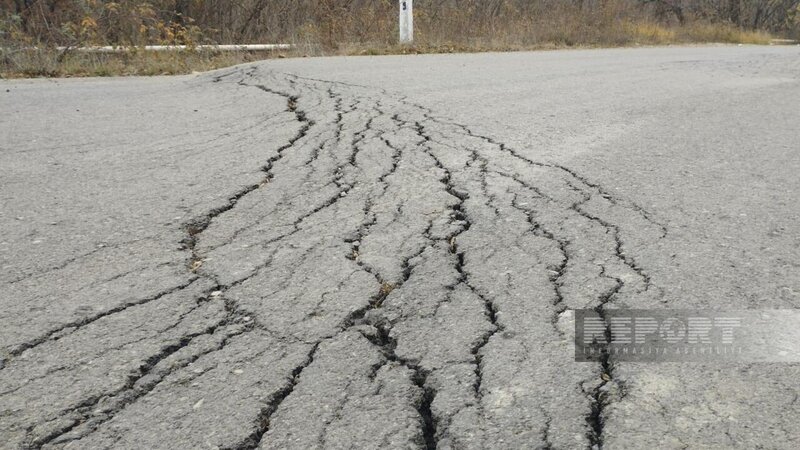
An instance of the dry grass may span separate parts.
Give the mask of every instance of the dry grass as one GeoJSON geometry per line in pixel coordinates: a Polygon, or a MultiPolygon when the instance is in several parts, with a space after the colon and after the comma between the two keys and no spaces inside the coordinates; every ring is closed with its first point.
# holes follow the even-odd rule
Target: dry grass
{"type": "Polygon", "coordinates": [[[625,29],[637,43],[642,42],[648,44],[660,45],[667,44],[676,43],[678,34],[675,30],[665,27],[655,23],[625,23],[625,29]]]}
{"type": "MultiPolygon", "coordinates": [[[[321,0],[311,2],[283,3],[281,21],[276,22],[268,7],[252,22],[245,21],[249,14],[237,13],[222,30],[205,16],[219,9],[198,10],[198,23],[187,19],[182,26],[160,10],[135,8],[140,0],[129,0],[125,15],[115,9],[111,15],[108,4],[80,20],[80,13],[71,18],[55,16],[48,19],[61,18],[64,32],[52,33],[54,27],[26,30],[18,19],[0,20],[0,77],[53,77],[180,74],[213,69],[265,58],[334,55],[370,55],[498,51],[702,43],[768,44],[772,36],[765,31],[749,31],[723,20],[707,21],[694,17],[681,23],[672,16],[659,15],[657,10],[632,0],[610,0],[592,3],[542,0],[524,2],[508,0],[463,1],[464,7],[453,7],[451,2],[421,2],[415,13],[415,41],[413,45],[397,45],[396,1],[382,0],[362,4],[321,0]],[[137,51],[121,54],[60,53],[54,50],[20,50],[34,46],[54,47],[69,42],[74,45],[76,39],[85,44],[110,45],[121,43],[186,44],[236,41],[293,43],[296,47],[290,51],[242,52],[187,51],[177,52],[151,52],[137,51]],[[245,30],[237,35],[231,30],[240,29],[245,30]],[[136,27],[137,22],[149,24],[136,27]]],[[[252,5],[272,5],[268,2],[257,2],[252,5]]]]}
{"type": "Polygon", "coordinates": [[[649,22],[629,23],[625,25],[625,29],[636,43],[652,45],[695,43],[718,43],[767,45],[773,37],[767,32],[743,30],[726,24],[709,24],[697,23],[680,27],[669,27],[649,22]]]}
{"type": "Polygon", "coordinates": [[[143,51],[115,54],[107,53],[99,54],[72,52],[66,54],[53,50],[23,50],[4,58],[0,53],[0,78],[49,77],[125,76],[177,75],[210,70],[273,57],[284,56],[273,52],[224,52],[202,51],[148,52],[143,51]]]}
{"type": "Polygon", "coordinates": [[[441,40],[433,42],[421,39],[411,45],[390,44],[381,42],[343,43],[327,50],[319,44],[299,43],[293,50],[271,51],[191,51],[157,52],[136,51],[118,54],[96,54],[72,52],[65,55],[53,50],[18,51],[10,55],[0,54],[0,78],[57,77],[177,75],[212,70],[253,61],[275,58],[342,55],[354,56],[441,53],[463,53],[497,51],[553,50],[557,49],[705,43],[753,44],[766,45],[772,38],[768,33],[744,31],[723,26],[697,25],[675,29],[648,23],[627,23],[612,35],[581,40],[565,29],[561,32],[552,31],[543,39],[508,39],[476,37],[464,42],[441,40]]]}
{"type": "Polygon", "coordinates": [[[340,43],[326,50],[319,46],[306,47],[298,53],[305,55],[374,55],[483,52],[494,51],[504,52],[511,51],[567,49],[572,48],[600,48],[647,45],[716,44],[749,44],[768,45],[772,37],[768,32],[743,30],[724,24],[695,24],[683,26],[667,26],[647,21],[621,21],[612,27],[600,28],[595,25],[565,20],[560,23],[543,26],[531,25],[527,27],[520,25],[489,35],[477,33],[471,36],[449,39],[443,34],[428,35],[420,32],[412,45],[381,42],[362,42],[340,43]]]}
{"type": "Polygon", "coordinates": [[[743,30],[727,25],[716,25],[697,23],[688,26],[683,30],[684,36],[684,40],[688,42],[707,42],[730,43],[753,44],[764,45],[769,44],[773,37],[768,32],[743,30]]]}

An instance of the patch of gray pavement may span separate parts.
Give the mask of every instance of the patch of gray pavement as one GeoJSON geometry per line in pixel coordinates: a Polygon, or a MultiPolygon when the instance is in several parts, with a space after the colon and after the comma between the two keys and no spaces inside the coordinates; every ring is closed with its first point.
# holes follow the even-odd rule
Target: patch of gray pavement
{"type": "Polygon", "coordinates": [[[573,360],[571,310],[583,308],[795,308],[800,299],[797,105],[800,100],[800,52],[795,48],[684,48],[268,61],[190,77],[104,80],[8,81],[0,121],[2,177],[2,284],[0,398],[0,440],[9,448],[643,448],[796,448],[800,443],[797,365],[644,364],[615,362],[578,363],[573,360]]]}

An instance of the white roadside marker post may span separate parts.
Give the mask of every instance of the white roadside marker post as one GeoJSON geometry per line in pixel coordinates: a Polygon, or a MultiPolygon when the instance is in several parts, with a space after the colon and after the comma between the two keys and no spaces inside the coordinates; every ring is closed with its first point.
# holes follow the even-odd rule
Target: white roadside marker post
{"type": "Polygon", "coordinates": [[[411,43],[413,40],[413,0],[399,0],[399,32],[400,36],[399,37],[400,43],[411,43]]]}

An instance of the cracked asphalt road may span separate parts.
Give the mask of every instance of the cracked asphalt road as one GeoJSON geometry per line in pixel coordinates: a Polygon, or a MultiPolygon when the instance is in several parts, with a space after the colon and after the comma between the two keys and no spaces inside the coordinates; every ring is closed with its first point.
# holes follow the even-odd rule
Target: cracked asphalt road
{"type": "Polygon", "coordinates": [[[0,440],[5,448],[610,448],[799,448],[800,442],[799,364],[574,363],[570,311],[577,308],[795,309],[800,303],[800,131],[800,47],[700,47],[493,54],[301,59],[262,62],[183,78],[0,81],[0,227],[0,352],[0,440]]]}

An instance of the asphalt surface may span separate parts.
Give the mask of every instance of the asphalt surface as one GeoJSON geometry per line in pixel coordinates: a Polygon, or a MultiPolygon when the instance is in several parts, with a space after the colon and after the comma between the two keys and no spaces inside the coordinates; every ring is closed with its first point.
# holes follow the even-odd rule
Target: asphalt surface
{"type": "Polygon", "coordinates": [[[698,47],[525,53],[277,60],[185,77],[0,81],[0,352],[0,445],[4,448],[683,448],[800,448],[799,364],[577,363],[573,359],[571,310],[581,308],[796,309],[800,303],[800,47],[698,47]]]}

